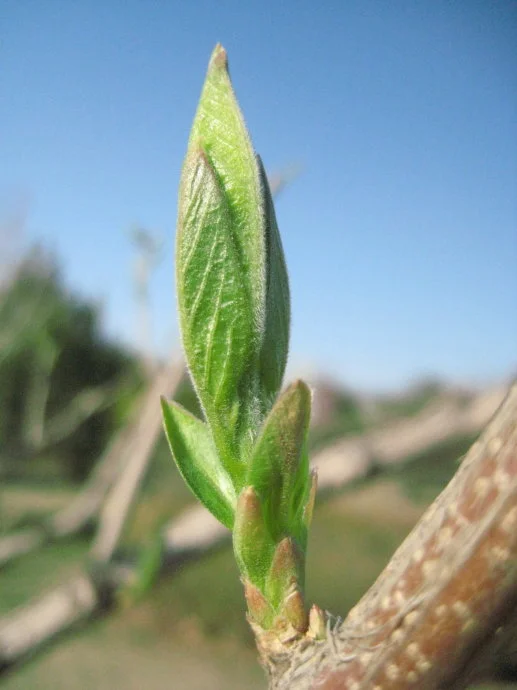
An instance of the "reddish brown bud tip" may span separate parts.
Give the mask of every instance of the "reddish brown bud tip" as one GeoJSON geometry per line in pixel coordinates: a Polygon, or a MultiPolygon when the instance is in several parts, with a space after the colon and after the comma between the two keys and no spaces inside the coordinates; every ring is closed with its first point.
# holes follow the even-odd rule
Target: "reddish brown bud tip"
{"type": "Polygon", "coordinates": [[[226,51],[221,44],[218,43],[215,47],[212,54],[210,64],[219,68],[227,68],[228,64],[227,54],[226,51]]]}
{"type": "Polygon", "coordinates": [[[280,542],[276,548],[270,571],[270,578],[279,579],[283,580],[286,590],[288,585],[297,581],[299,573],[303,563],[303,556],[300,551],[294,543],[289,537],[284,537],[280,542]]]}
{"type": "Polygon", "coordinates": [[[314,603],[309,612],[309,626],[307,634],[310,637],[317,640],[325,639],[326,635],[326,618],[322,609],[314,603]]]}
{"type": "Polygon", "coordinates": [[[283,603],[281,612],[298,632],[303,633],[307,630],[308,623],[308,619],[304,601],[302,594],[298,589],[296,589],[287,596],[283,603]]]}
{"type": "Polygon", "coordinates": [[[274,608],[278,610],[284,600],[289,592],[293,591],[293,588],[299,589],[303,589],[304,559],[303,554],[291,538],[286,537],[280,542],[276,546],[271,565],[266,579],[265,590],[266,595],[274,608]]]}
{"type": "Polygon", "coordinates": [[[273,612],[271,607],[260,590],[247,580],[244,580],[244,591],[249,613],[253,620],[263,628],[267,629],[270,625],[273,617],[273,612]]]}
{"type": "Polygon", "coordinates": [[[245,522],[254,524],[258,521],[262,524],[263,520],[261,502],[254,488],[252,487],[246,487],[239,496],[237,506],[237,513],[240,514],[242,521],[245,522]]]}

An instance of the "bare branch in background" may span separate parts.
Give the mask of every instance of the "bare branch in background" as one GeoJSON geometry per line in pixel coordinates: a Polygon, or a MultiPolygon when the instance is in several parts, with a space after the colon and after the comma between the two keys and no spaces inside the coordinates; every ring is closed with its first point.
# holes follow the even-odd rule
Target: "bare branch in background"
{"type": "Polygon", "coordinates": [[[79,532],[97,516],[109,490],[113,485],[117,477],[121,476],[128,466],[132,466],[135,461],[142,462],[142,446],[138,440],[139,434],[153,445],[160,433],[159,399],[160,395],[173,395],[176,384],[183,372],[183,365],[179,363],[177,368],[171,367],[158,371],[139,403],[128,424],[118,432],[94,468],[90,479],[70,504],[58,512],[39,527],[29,528],[14,534],[0,538],[0,567],[51,540],[70,536],[79,532]],[[151,431],[146,431],[142,434],[142,420],[157,420],[150,424],[151,431]]]}

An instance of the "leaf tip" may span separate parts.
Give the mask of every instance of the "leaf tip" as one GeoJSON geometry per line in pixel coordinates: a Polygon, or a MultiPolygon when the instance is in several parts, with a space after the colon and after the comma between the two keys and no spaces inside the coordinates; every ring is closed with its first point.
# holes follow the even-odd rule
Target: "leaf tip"
{"type": "Polygon", "coordinates": [[[249,614],[253,617],[254,621],[264,628],[268,628],[273,615],[273,611],[270,605],[260,590],[248,580],[243,580],[244,586],[245,596],[248,608],[249,614]]]}
{"type": "Polygon", "coordinates": [[[298,633],[303,633],[307,631],[308,623],[308,619],[303,596],[299,589],[294,589],[286,598],[283,603],[282,610],[283,614],[298,633]]]}
{"type": "Polygon", "coordinates": [[[310,401],[312,397],[312,393],[311,389],[307,383],[301,379],[297,379],[291,384],[292,388],[298,392],[298,394],[302,396],[305,400],[310,401]]]}
{"type": "Polygon", "coordinates": [[[210,67],[213,67],[227,69],[228,67],[228,60],[227,53],[223,46],[219,43],[217,43],[212,53],[210,61],[210,67]]]}
{"type": "Polygon", "coordinates": [[[298,582],[300,572],[303,567],[303,555],[290,537],[285,537],[277,545],[270,570],[269,577],[276,579],[283,579],[285,588],[298,582]]]}
{"type": "Polygon", "coordinates": [[[160,395],[160,405],[162,413],[162,416],[165,422],[166,415],[167,417],[170,413],[170,408],[169,410],[170,403],[164,395],[160,395]]]}
{"type": "Polygon", "coordinates": [[[248,523],[262,522],[262,508],[260,500],[255,490],[251,485],[243,489],[238,499],[237,507],[237,511],[244,521],[248,523]]]}

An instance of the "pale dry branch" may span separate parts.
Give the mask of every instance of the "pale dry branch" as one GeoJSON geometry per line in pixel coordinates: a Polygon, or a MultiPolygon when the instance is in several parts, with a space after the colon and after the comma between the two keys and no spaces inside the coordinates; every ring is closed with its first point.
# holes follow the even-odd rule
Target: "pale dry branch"
{"type": "Polygon", "coordinates": [[[0,620],[0,668],[9,666],[19,661],[70,628],[108,606],[117,587],[127,582],[129,576],[118,564],[109,562],[117,546],[132,503],[136,496],[161,428],[159,395],[172,395],[183,373],[183,367],[179,365],[158,372],[133,423],[116,440],[92,479],[90,489],[82,493],[76,501],[55,516],[46,532],[31,530],[4,538],[0,544],[5,546],[4,561],[40,546],[46,539],[66,536],[80,528],[104,503],[100,516],[98,533],[90,553],[93,562],[91,572],[85,570],[64,583],[39,596],[0,620]]]}
{"type": "Polygon", "coordinates": [[[1,538],[0,541],[0,568],[4,565],[13,560],[32,551],[46,543],[48,537],[47,533],[43,528],[27,528],[1,538]]]}
{"type": "Polygon", "coordinates": [[[16,610],[10,615],[0,619],[0,669],[7,667],[32,652],[51,639],[92,615],[99,604],[99,596],[92,580],[86,573],[81,573],[60,586],[44,594],[32,601],[30,605],[16,610]]]}
{"type": "Polygon", "coordinates": [[[475,435],[485,427],[502,402],[508,390],[508,386],[501,385],[488,390],[474,397],[466,404],[451,400],[444,403],[440,401],[432,402],[413,418],[407,418],[394,421],[363,435],[347,437],[320,451],[313,459],[313,464],[318,470],[318,485],[320,489],[337,489],[354,480],[365,476],[375,469],[380,469],[398,464],[440,443],[456,437],[475,435]]]}
{"type": "Polygon", "coordinates": [[[160,395],[171,395],[178,385],[183,374],[183,367],[177,366],[166,369],[160,382],[160,392],[155,397],[153,402],[146,408],[138,421],[133,439],[133,446],[130,454],[125,463],[124,469],[112,487],[101,510],[99,520],[99,529],[91,551],[92,558],[97,561],[108,562],[111,558],[118,544],[131,507],[137,495],[139,487],[144,477],[152,456],[152,452],[161,432],[162,424],[160,405],[160,395]]]}
{"type": "MultiPolygon", "coordinates": [[[[71,536],[81,531],[98,516],[107,494],[118,478],[136,464],[143,461],[142,452],[150,442],[152,446],[160,433],[160,413],[158,401],[160,395],[172,396],[177,383],[183,372],[183,365],[179,364],[175,367],[170,367],[157,371],[127,425],[117,433],[101,458],[96,464],[89,480],[81,491],[71,502],[40,525],[0,538],[0,567],[50,541],[71,536]],[[143,422],[149,423],[149,428],[143,428],[143,422]]],[[[145,463],[150,457],[146,454],[145,463]]]]}

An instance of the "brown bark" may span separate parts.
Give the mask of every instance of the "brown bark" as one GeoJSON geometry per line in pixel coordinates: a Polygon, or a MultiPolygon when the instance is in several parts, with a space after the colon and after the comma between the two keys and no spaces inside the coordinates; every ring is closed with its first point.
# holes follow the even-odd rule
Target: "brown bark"
{"type": "Polygon", "coordinates": [[[516,384],[488,428],[470,450],[453,480],[432,505],[396,553],[378,580],[343,622],[328,617],[326,634],[315,640],[308,634],[289,645],[273,644],[259,634],[259,646],[270,675],[270,687],[275,689],[320,690],[387,690],[465,688],[476,674],[491,675],[498,656],[515,637],[512,622],[517,606],[517,388],[516,384]]]}

